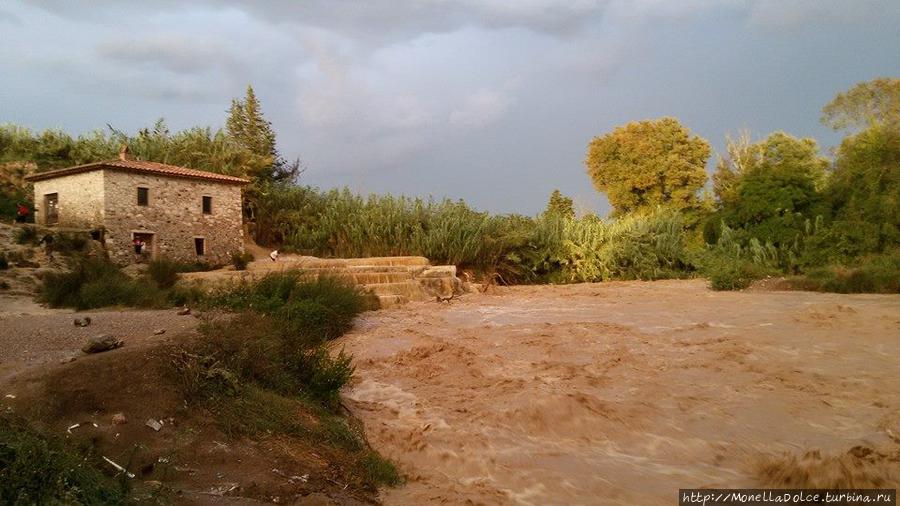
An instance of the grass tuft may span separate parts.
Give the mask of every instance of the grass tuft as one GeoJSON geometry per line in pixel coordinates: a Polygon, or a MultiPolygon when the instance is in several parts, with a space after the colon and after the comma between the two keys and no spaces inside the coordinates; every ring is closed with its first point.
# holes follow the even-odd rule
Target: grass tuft
{"type": "Polygon", "coordinates": [[[159,288],[153,281],[144,278],[132,279],[105,258],[76,256],[72,258],[70,272],[50,272],[45,275],[39,293],[39,299],[53,307],[72,307],[79,310],[120,305],[151,308],[165,307],[169,304],[167,293],[159,288]]]}
{"type": "Polygon", "coordinates": [[[18,244],[29,244],[34,245],[38,243],[39,239],[39,233],[37,227],[29,225],[27,225],[17,228],[14,234],[14,241],[18,244]]]}

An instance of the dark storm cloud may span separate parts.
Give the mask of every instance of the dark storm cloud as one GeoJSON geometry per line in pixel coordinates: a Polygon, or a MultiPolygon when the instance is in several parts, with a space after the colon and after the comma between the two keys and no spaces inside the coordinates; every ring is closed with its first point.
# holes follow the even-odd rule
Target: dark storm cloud
{"type": "Polygon", "coordinates": [[[452,31],[462,26],[475,25],[491,28],[526,28],[550,33],[561,34],[580,30],[594,15],[600,14],[608,2],[597,0],[519,0],[512,2],[500,0],[370,0],[363,2],[352,0],[275,0],[263,2],[247,2],[236,0],[202,0],[188,4],[173,0],[157,0],[126,6],[116,0],[94,0],[92,9],[86,10],[76,3],[65,0],[37,0],[32,3],[55,14],[84,20],[113,19],[120,17],[122,13],[138,9],[143,11],[180,10],[201,8],[212,9],[235,9],[274,24],[296,24],[319,27],[367,40],[393,40],[418,36],[423,33],[438,33],[452,31]]]}
{"type": "Polygon", "coordinates": [[[36,127],[61,126],[80,133],[111,122],[121,128],[137,129],[164,115],[174,129],[197,125],[222,126],[227,105],[252,82],[278,132],[280,149],[289,157],[301,156],[309,167],[304,181],[328,187],[348,185],[356,190],[461,197],[480,207],[502,211],[537,212],[553,187],[573,195],[586,207],[606,210],[601,197],[593,190],[581,164],[588,139],[627,121],[672,115],[720,148],[724,134],[748,127],[758,137],[777,129],[818,137],[826,147],[837,138],[817,123],[819,108],[840,90],[880,75],[897,75],[896,48],[900,46],[900,2],[885,0],[499,0],[326,0],[247,2],[228,0],[119,2],[111,1],[38,0],[6,4],[0,11],[5,43],[0,46],[0,74],[5,77],[0,96],[0,118],[36,127]]]}

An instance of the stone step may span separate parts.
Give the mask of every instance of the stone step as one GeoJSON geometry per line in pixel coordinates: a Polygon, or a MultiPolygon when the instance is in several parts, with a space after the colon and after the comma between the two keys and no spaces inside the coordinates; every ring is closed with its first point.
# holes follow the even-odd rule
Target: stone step
{"type": "Polygon", "coordinates": [[[408,281],[406,282],[384,283],[378,283],[362,285],[363,289],[377,296],[399,295],[404,297],[408,300],[424,301],[430,299],[431,295],[424,290],[421,284],[415,281],[408,281]]]}
{"type": "Polygon", "coordinates": [[[380,266],[384,267],[409,266],[419,266],[424,267],[429,265],[428,258],[417,256],[398,256],[396,257],[380,257],[360,258],[338,259],[320,259],[309,257],[299,257],[298,263],[302,264],[302,267],[309,268],[350,267],[367,266],[380,266]]]}
{"type": "Polygon", "coordinates": [[[449,296],[455,293],[460,293],[462,289],[461,283],[459,279],[455,277],[420,277],[415,280],[423,289],[428,295],[434,295],[449,296]]]}
{"type": "Polygon", "coordinates": [[[439,278],[446,277],[456,277],[457,273],[457,269],[455,265],[443,265],[441,266],[427,266],[421,272],[417,273],[417,277],[439,278]]]}
{"type": "Polygon", "coordinates": [[[397,307],[405,304],[409,302],[408,298],[402,295],[396,295],[393,294],[389,295],[377,295],[378,305],[379,309],[387,309],[397,307]]]}
{"type": "Polygon", "coordinates": [[[408,272],[352,272],[344,270],[333,270],[329,269],[309,270],[300,270],[303,276],[317,277],[320,276],[330,276],[348,280],[360,285],[371,284],[403,282],[412,280],[413,276],[408,272]]]}
{"type": "MultiPolygon", "coordinates": [[[[351,272],[395,272],[418,273],[429,267],[414,265],[398,265],[394,266],[376,265],[349,265],[349,266],[339,268],[351,272]]],[[[304,266],[303,269],[331,269],[333,268],[310,267],[304,266]]]]}

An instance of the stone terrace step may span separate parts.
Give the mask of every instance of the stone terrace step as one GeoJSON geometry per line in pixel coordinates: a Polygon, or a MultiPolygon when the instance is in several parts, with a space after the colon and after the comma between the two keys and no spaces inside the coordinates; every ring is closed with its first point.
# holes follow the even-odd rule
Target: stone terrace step
{"type": "Polygon", "coordinates": [[[379,304],[379,309],[386,309],[400,306],[409,302],[409,299],[402,295],[392,295],[378,295],[377,297],[379,304]]]}
{"type": "Polygon", "coordinates": [[[356,267],[361,266],[371,267],[378,266],[394,267],[399,266],[419,266],[424,267],[429,265],[428,259],[424,257],[414,256],[400,256],[396,257],[381,257],[338,259],[322,259],[311,257],[297,257],[296,261],[306,268],[356,267]]]}
{"type": "Polygon", "coordinates": [[[409,281],[413,279],[413,275],[408,272],[354,272],[345,270],[331,269],[303,269],[304,275],[315,276],[331,276],[350,280],[357,284],[392,283],[409,281]]]}
{"type": "Polygon", "coordinates": [[[378,283],[362,285],[365,290],[378,296],[393,295],[399,295],[404,297],[409,300],[417,300],[419,301],[431,299],[433,297],[423,289],[422,285],[415,281],[407,281],[409,282],[389,283],[378,283]]]}

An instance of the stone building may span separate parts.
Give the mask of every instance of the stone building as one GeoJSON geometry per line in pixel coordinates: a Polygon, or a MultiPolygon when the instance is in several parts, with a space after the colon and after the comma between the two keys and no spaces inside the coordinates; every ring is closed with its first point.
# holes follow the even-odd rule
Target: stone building
{"type": "Polygon", "coordinates": [[[201,261],[217,264],[229,263],[232,253],[243,251],[241,188],[250,181],[235,177],[152,162],[133,160],[124,148],[118,159],[33,174],[25,178],[34,184],[35,222],[47,226],[92,230],[102,240],[111,259],[120,264],[161,257],[188,262],[201,261]],[[134,244],[136,240],[143,242],[142,254],[136,254],[134,244]]]}

